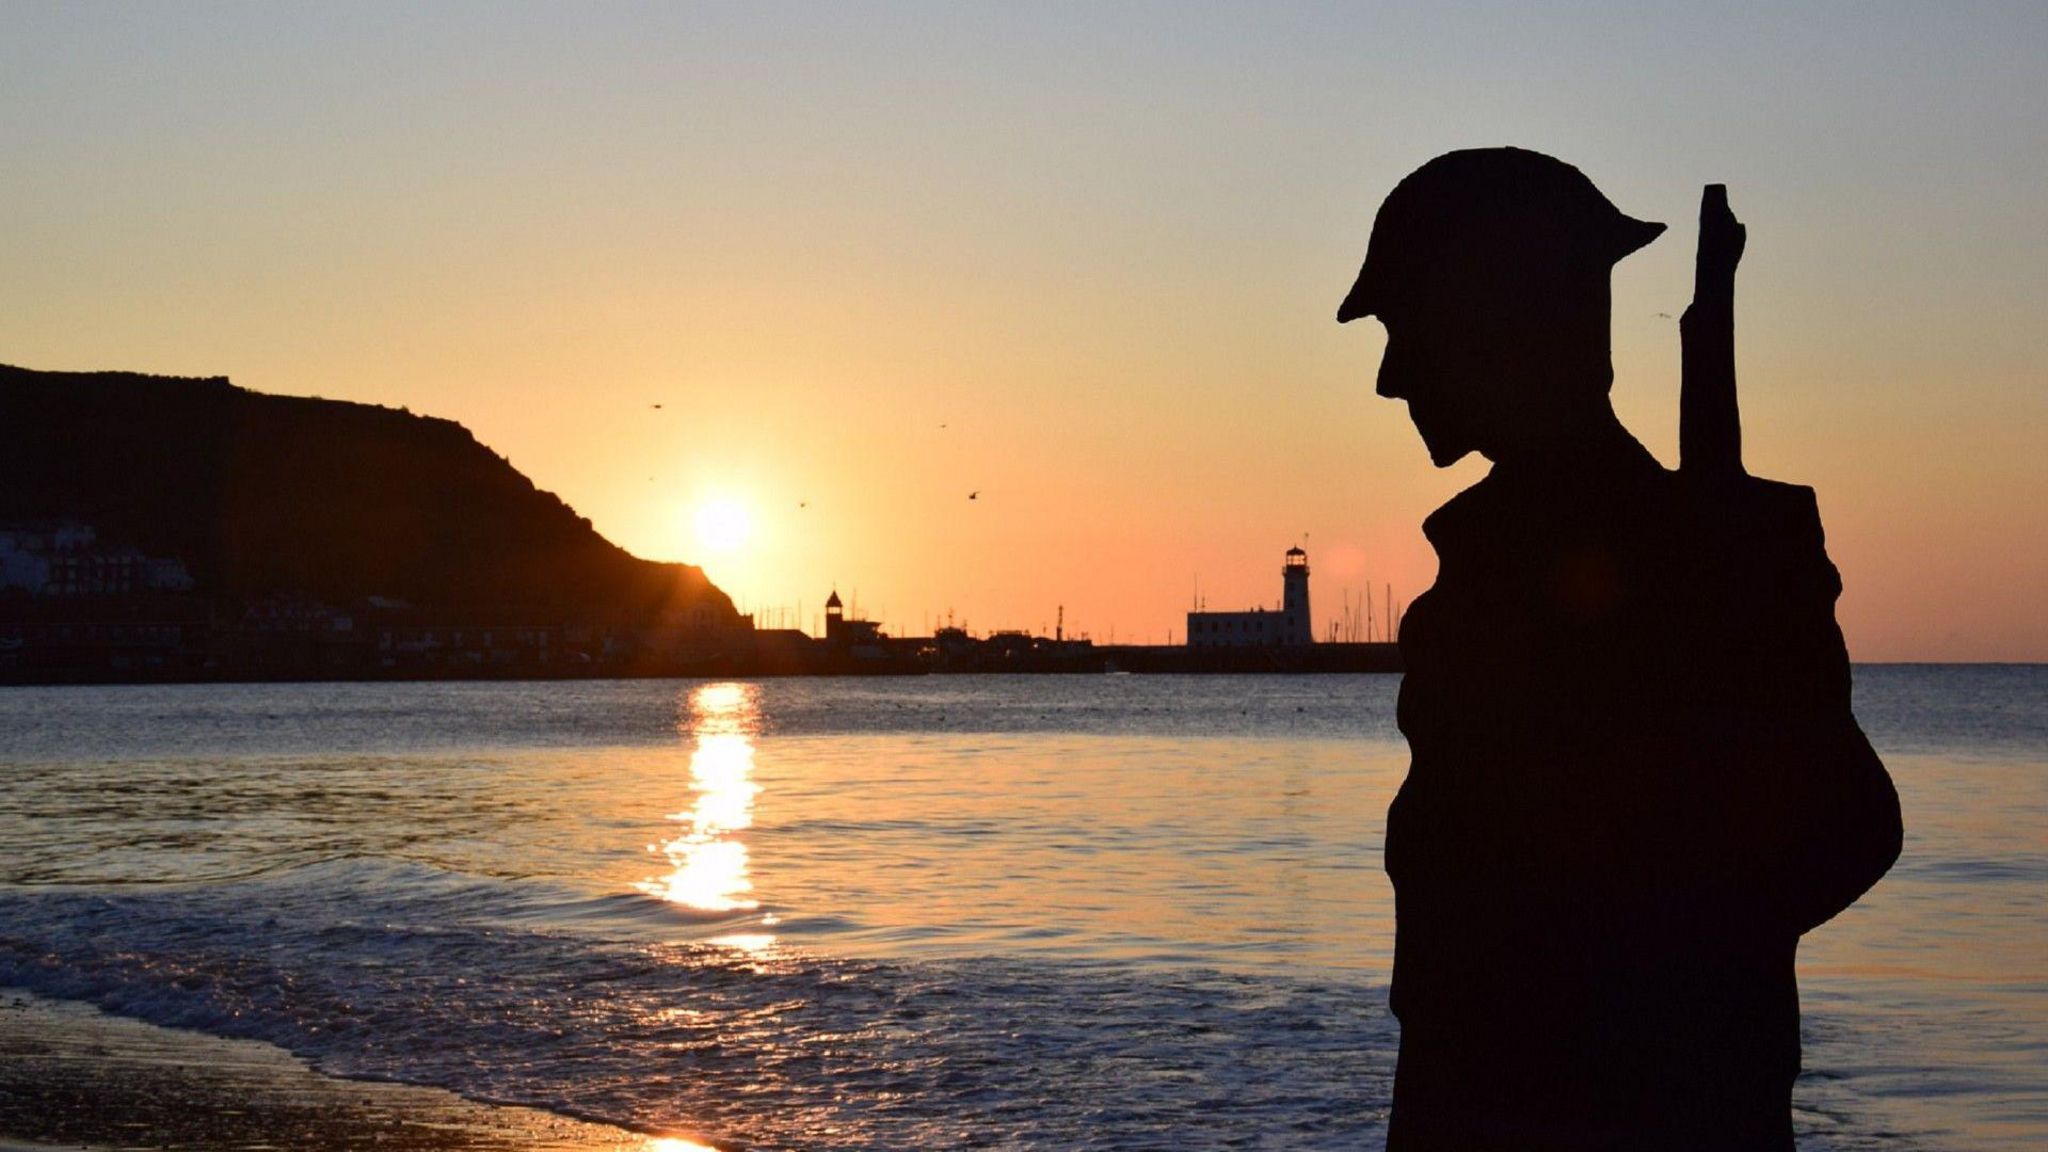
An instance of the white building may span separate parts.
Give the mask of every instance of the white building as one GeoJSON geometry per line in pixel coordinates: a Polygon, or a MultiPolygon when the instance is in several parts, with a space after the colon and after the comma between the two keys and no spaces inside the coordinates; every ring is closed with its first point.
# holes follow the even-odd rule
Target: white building
{"type": "Polygon", "coordinates": [[[1238,612],[1191,611],[1187,615],[1187,645],[1193,647],[1291,646],[1314,643],[1310,616],[1308,582],[1310,572],[1305,551],[1295,546],[1285,554],[1283,569],[1283,596],[1279,610],[1259,608],[1238,612]]]}
{"type": "Polygon", "coordinates": [[[182,560],[147,556],[135,548],[100,546],[94,528],[70,520],[56,523],[0,526],[0,590],[19,589],[35,596],[76,596],[127,595],[142,591],[190,591],[194,583],[182,560]]]}
{"type": "Polygon", "coordinates": [[[50,568],[47,556],[47,533],[21,528],[0,528],[0,590],[12,588],[24,590],[33,595],[41,594],[50,579],[50,568]]]}

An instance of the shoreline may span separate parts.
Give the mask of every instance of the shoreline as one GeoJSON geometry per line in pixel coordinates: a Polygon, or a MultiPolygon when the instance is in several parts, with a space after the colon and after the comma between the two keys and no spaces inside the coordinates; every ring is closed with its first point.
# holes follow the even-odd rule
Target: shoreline
{"type": "Polygon", "coordinates": [[[513,1148],[565,1152],[708,1152],[710,1145],[651,1136],[531,1108],[478,1103],[441,1089],[387,1082],[347,1080],[316,1071],[290,1052],[258,1041],[227,1039],[107,1014],[85,1003],[49,999],[18,988],[0,988],[0,1152],[50,1152],[55,1149],[113,1152],[126,1149],[315,1150],[376,1147],[385,1152],[510,1152],[513,1148]]]}
{"type": "MultiPolygon", "coordinates": [[[[796,670],[786,666],[714,665],[700,667],[641,669],[610,667],[598,669],[421,672],[350,675],[311,673],[303,675],[112,675],[28,676],[0,666],[0,691],[12,688],[311,685],[346,684],[516,684],[525,683],[880,678],[929,678],[1003,676],[1087,677],[1127,672],[1152,677],[1402,675],[1397,651],[1364,658],[1343,655],[1319,665],[1286,666],[1262,658],[1260,649],[1226,650],[1230,655],[1177,663],[1182,646],[1127,646],[1102,650],[1110,666],[1061,666],[919,667],[851,665],[796,670]]],[[[1913,660],[1851,660],[1852,672],[1864,669],[1951,669],[1990,670],[2030,669],[2048,666],[2048,662],[2001,660],[1935,661],[1913,660]]],[[[1393,649],[1391,645],[1374,643],[1372,649],[1393,649]]]]}

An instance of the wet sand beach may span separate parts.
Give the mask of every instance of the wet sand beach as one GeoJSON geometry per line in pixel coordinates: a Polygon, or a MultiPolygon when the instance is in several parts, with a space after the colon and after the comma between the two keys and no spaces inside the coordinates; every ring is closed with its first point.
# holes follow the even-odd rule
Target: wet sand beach
{"type": "Polygon", "coordinates": [[[530,1109],[479,1104],[437,1089],[326,1077],[275,1046],[159,1027],[11,989],[0,991],[0,1152],[39,1148],[252,1150],[286,1148],[307,1150],[375,1148],[392,1152],[493,1152],[512,1149],[587,1152],[679,1152],[707,1147],[680,1139],[655,1138],[530,1109]]]}

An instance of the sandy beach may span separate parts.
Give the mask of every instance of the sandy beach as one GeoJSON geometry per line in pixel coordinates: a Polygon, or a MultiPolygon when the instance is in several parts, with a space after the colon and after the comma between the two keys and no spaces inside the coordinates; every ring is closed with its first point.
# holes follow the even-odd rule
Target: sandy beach
{"type": "Polygon", "coordinates": [[[479,1104],[437,1089],[339,1079],[318,1073],[275,1046],[164,1028],[101,1013],[93,1007],[0,989],[0,1152],[42,1149],[350,1149],[370,1147],[397,1152],[486,1152],[514,1149],[574,1150],[578,1152],[678,1152],[708,1147],[679,1138],[652,1137],[530,1109],[479,1104]]]}

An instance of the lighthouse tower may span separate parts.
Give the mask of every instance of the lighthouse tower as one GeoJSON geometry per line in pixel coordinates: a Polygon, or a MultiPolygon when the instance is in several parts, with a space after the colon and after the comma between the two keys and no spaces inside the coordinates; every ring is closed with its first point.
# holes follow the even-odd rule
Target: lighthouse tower
{"type": "Polygon", "coordinates": [[[1306,553],[1301,547],[1292,547],[1285,553],[1283,569],[1283,619],[1282,644],[1311,644],[1314,640],[1310,617],[1309,584],[1310,571],[1306,553]]]}
{"type": "Polygon", "coordinates": [[[1187,640],[1189,647],[1260,647],[1306,645],[1314,643],[1308,592],[1309,569],[1305,550],[1295,546],[1286,553],[1283,569],[1283,598],[1279,612],[1262,607],[1240,612],[1208,612],[1199,608],[1187,614],[1187,640]]]}

